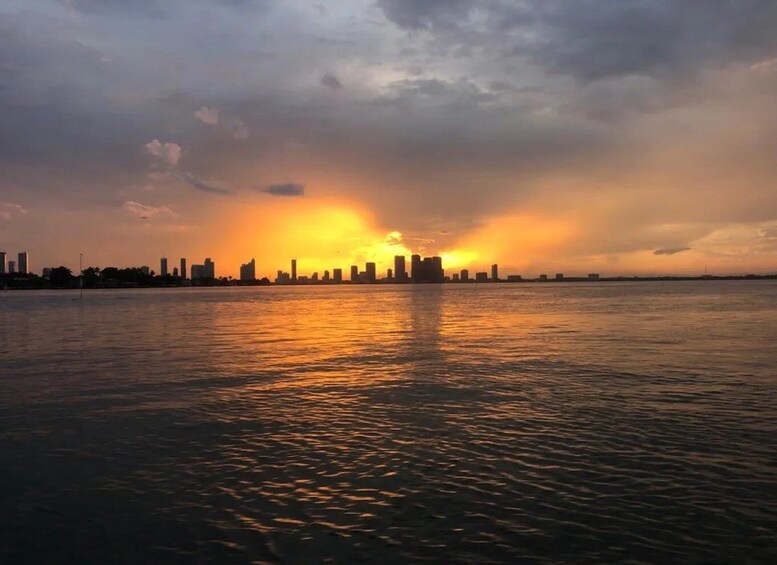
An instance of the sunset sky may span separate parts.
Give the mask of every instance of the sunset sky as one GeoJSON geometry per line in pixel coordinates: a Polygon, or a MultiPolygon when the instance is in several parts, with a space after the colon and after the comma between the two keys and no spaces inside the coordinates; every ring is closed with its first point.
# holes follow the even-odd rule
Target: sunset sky
{"type": "Polygon", "coordinates": [[[764,0],[317,0],[4,0],[0,6],[0,251],[29,251],[33,270],[63,264],[77,269],[79,252],[91,266],[147,265],[158,271],[160,256],[197,263],[211,256],[220,275],[237,275],[239,264],[255,257],[259,276],[270,276],[296,256],[301,274],[373,260],[384,270],[396,254],[443,255],[446,268],[483,270],[497,261],[503,274],[674,274],[777,272],[777,2],[764,0]]]}

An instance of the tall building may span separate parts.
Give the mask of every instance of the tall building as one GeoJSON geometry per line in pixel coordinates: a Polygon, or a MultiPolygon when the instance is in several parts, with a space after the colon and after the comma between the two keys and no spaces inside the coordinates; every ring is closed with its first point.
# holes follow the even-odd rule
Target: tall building
{"type": "Polygon", "coordinates": [[[498,281],[499,280],[498,271],[498,265],[494,263],[491,267],[491,277],[494,282],[498,281]]]}
{"type": "Polygon", "coordinates": [[[401,255],[394,256],[394,279],[397,281],[402,282],[406,281],[407,277],[406,267],[405,260],[405,256],[401,255]]]}
{"type": "Polygon", "coordinates": [[[462,269],[460,273],[460,280],[463,282],[468,282],[469,280],[469,271],[466,269],[462,269]]]}
{"type": "Polygon", "coordinates": [[[215,264],[210,258],[206,258],[204,262],[204,272],[205,278],[214,279],[215,277],[215,264]]]}
{"type": "Polygon", "coordinates": [[[322,277],[322,281],[326,282],[330,282],[330,274],[329,270],[324,270],[323,276],[322,277]]]}
{"type": "Polygon", "coordinates": [[[9,274],[13,274],[16,273],[16,262],[14,261],[9,261],[8,264],[8,272],[9,274]]]}
{"type": "Polygon", "coordinates": [[[337,268],[333,269],[333,282],[338,284],[343,282],[342,281],[342,269],[340,268],[337,268]]]}
{"type": "Polygon", "coordinates": [[[185,258],[181,258],[180,261],[180,269],[179,273],[181,278],[184,280],[188,279],[187,278],[187,263],[185,258]]]}
{"type": "Polygon", "coordinates": [[[394,279],[393,271],[390,267],[387,271],[387,279],[392,280],[394,279]]]}
{"type": "Polygon", "coordinates": [[[350,269],[350,281],[353,282],[358,282],[359,280],[359,275],[358,266],[354,265],[352,265],[350,269]]]}
{"type": "Polygon", "coordinates": [[[163,278],[164,277],[168,275],[168,261],[166,257],[162,257],[160,263],[160,274],[163,278]]]}
{"type": "Polygon", "coordinates": [[[291,278],[292,282],[296,282],[297,280],[297,261],[296,259],[292,259],[291,264],[291,278]]]}
{"type": "Polygon", "coordinates": [[[376,264],[373,262],[367,262],[365,271],[367,278],[367,282],[372,283],[376,282],[376,264]]]}
{"type": "Polygon", "coordinates": [[[422,258],[418,255],[414,255],[412,261],[412,278],[415,283],[441,283],[445,280],[441,257],[437,256],[422,258]]]}
{"type": "Polygon", "coordinates": [[[476,282],[486,282],[489,280],[488,277],[488,273],[486,272],[477,272],[475,278],[476,282]]]}
{"type": "Polygon", "coordinates": [[[411,276],[414,282],[420,282],[419,277],[420,279],[421,273],[421,264],[422,266],[421,256],[417,254],[411,255],[411,276]]]}
{"type": "Polygon", "coordinates": [[[19,274],[26,274],[30,272],[29,257],[28,252],[20,252],[18,255],[18,262],[17,266],[19,274]]]}
{"type": "Polygon", "coordinates": [[[256,281],[255,263],[255,259],[252,257],[251,261],[245,264],[241,264],[240,269],[240,281],[256,281]]]}
{"type": "Polygon", "coordinates": [[[0,274],[4,274],[8,272],[7,269],[7,253],[3,251],[4,252],[0,252],[0,274]]]}
{"type": "Polygon", "coordinates": [[[179,272],[178,267],[174,267],[173,270],[173,276],[174,278],[178,278],[179,276],[179,272]]]}

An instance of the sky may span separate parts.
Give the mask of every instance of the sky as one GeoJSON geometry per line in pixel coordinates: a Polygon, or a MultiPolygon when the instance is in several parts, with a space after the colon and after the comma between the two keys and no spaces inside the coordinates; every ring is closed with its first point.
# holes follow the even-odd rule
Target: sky
{"type": "Polygon", "coordinates": [[[777,273],[777,2],[767,0],[313,0],[4,0],[0,6],[0,251],[29,251],[32,270],[63,264],[75,269],[81,252],[86,264],[103,267],[145,265],[158,270],[161,256],[197,263],[211,256],[219,275],[237,276],[240,264],[255,257],[259,276],[273,276],[296,256],[301,274],[376,261],[380,270],[391,266],[394,254],[442,255],[446,269],[486,270],[496,261],[502,274],[701,274],[777,273]]]}

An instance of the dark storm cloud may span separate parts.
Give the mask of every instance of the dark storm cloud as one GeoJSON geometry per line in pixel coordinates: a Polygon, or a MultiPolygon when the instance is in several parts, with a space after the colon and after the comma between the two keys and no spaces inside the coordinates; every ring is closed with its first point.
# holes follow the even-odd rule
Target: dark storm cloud
{"type": "Polygon", "coordinates": [[[652,253],[657,256],[664,255],[673,255],[687,251],[692,249],[689,247],[674,247],[670,248],[657,249],[652,253]]]}
{"type": "Polygon", "coordinates": [[[260,191],[274,196],[295,197],[304,196],[305,187],[301,184],[295,183],[285,183],[281,184],[275,184],[259,188],[260,191]]]}
{"type": "Polygon", "coordinates": [[[502,49],[508,44],[507,54],[532,60],[550,72],[570,75],[584,81],[631,74],[660,75],[697,71],[700,66],[731,61],[756,59],[774,54],[777,47],[777,3],[770,0],[719,0],[678,2],[674,0],[528,0],[524,2],[493,2],[478,0],[379,0],[378,5],[390,21],[407,30],[429,30],[451,46],[472,44],[502,49]],[[491,27],[483,29],[484,21],[491,27]]]}

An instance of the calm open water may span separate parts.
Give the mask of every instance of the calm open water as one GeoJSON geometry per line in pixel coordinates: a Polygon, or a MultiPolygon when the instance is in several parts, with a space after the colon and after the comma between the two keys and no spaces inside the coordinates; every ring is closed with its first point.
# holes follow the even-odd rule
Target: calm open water
{"type": "Polygon", "coordinates": [[[0,563],[245,562],[555,562],[777,562],[777,282],[696,282],[143,290],[86,292],[82,304],[74,292],[10,292],[0,296],[0,563]]]}

